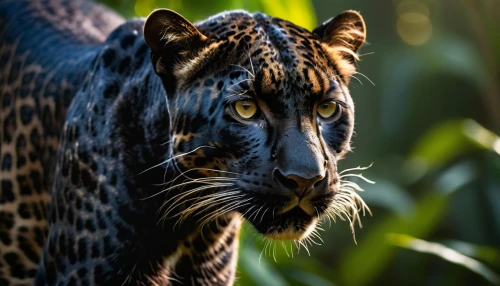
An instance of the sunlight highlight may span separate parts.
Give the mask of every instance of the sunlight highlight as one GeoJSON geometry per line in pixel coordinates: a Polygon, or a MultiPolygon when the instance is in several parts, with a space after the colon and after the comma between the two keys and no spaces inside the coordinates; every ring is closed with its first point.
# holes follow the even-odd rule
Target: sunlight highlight
{"type": "Polygon", "coordinates": [[[433,27],[430,20],[428,7],[423,3],[413,0],[407,0],[400,3],[397,8],[398,16],[396,27],[398,34],[403,41],[409,45],[418,46],[423,45],[429,41],[433,32],[433,27]]]}

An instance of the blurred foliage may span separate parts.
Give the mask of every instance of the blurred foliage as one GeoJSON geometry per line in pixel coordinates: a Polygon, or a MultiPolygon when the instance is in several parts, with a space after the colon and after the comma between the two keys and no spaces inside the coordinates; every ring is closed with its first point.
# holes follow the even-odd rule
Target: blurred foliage
{"type": "Polygon", "coordinates": [[[116,9],[127,17],[147,16],[153,10],[157,8],[168,8],[176,11],[191,21],[201,20],[208,17],[226,10],[243,9],[251,12],[258,11],[266,13],[274,16],[293,21],[297,24],[310,29],[314,28],[316,24],[316,20],[312,2],[307,0],[257,0],[259,1],[245,0],[211,1],[198,0],[106,0],[100,1],[116,9]]]}
{"type": "Polygon", "coordinates": [[[324,227],[322,246],[309,247],[311,255],[303,248],[291,258],[290,244],[264,242],[247,224],[242,231],[237,284],[242,285],[463,285],[499,284],[500,262],[500,137],[500,42],[500,0],[395,0],[391,1],[262,0],[257,1],[243,0],[214,1],[194,0],[102,0],[127,17],[145,16],[155,8],[164,7],[175,10],[191,21],[196,21],[225,10],[236,9],[259,11],[289,20],[310,29],[316,27],[316,19],[323,21],[347,9],[359,10],[366,19],[368,30],[368,44],[361,50],[360,75],[350,86],[357,108],[355,151],[339,164],[341,169],[376,162],[364,175],[378,183],[365,186],[366,192],[361,195],[372,209],[373,217],[363,217],[364,228],[357,231],[357,246],[345,221],[324,227]]]}

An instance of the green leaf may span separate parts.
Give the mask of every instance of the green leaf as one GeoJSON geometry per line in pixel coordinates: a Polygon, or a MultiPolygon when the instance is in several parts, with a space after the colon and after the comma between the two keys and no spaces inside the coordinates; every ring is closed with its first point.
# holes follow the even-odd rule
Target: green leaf
{"type": "Polygon", "coordinates": [[[500,249],[487,246],[474,244],[472,243],[454,240],[444,241],[443,244],[464,254],[468,256],[473,257],[486,262],[492,265],[500,265],[500,249]]]}
{"type": "Polygon", "coordinates": [[[407,172],[414,174],[416,180],[429,171],[443,166],[446,164],[472,150],[489,150],[500,156],[500,138],[474,121],[469,119],[457,120],[447,121],[432,128],[425,134],[421,138],[410,153],[407,166],[410,170],[407,172]]]}
{"type": "Polygon", "coordinates": [[[397,214],[402,215],[406,215],[413,210],[414,206],[413,198],[403,189],[399,186],[387,180],[379,178],[374,178],[372,175],[366,177],[369,177],[377,183],[369,187],[369,190],[362,193],[362,197],[365,202],[371,207],[377,206],[385,209],[397,214]]]}
{"type": "Polygon", "coordinates": [[[290,269],[288,276],[294,280],[298,282],[303,285],[325,286],[332,286],[336,285],[332,282],[318,275],[296,269],[290,269]]]}
{"type": "Polygon", "coordinates": [[[394,248],[386,243],[386,234],[395,232],[400,233],[407,233],[415,236],[424,237],[432,231],[438,224],[446,208],[449,196],[432,194],[425,197],[418,202],[414,211],[411,215],[403,217],[395,215],[391,215],[383,219],[379,219],[379,223],[371,229],[371,230],[363,239],[358,242],[358,246],[348,250],[344,258],[340,268],[340,273],[344,285],[364,285],[373,280],[386,266],[390,261],[394,253],[394,248]]]}
{"type": "Polygon", "coordinates": [[[464,123],[461,119],[460,121],[447,121],[432,128],[425,134],[421,138],[415,145],[413,149],[410,153],[410,160],[419,161],[425,165],[425,167],[439,167],[443,165],[464,152],[471,147],[470,142],[463,132],[464,123]]]}
{"type": "Polygon", "coordinates": [[[482,263],[457,251],[442,244],[422,240],[405,234],[393,233],[387,234],[387,241],[392,245],[401,247],[424,253],[432,254],[438,256],[443,259],[455,264],[460,265],[480,275],[494,285],[500,284],[500,276],[499,276],[482,263]]]}
{"type": "Polygon", "coordinates": [[[281,286],[288,285],[287,281],[275,267],[265,259],[259,259],[261,253],[252,245],[247,245],[240,250],[239,257],[239,265],[238,263],[240,274],[236,284],[241,285],[264,285],[281,286]]]}

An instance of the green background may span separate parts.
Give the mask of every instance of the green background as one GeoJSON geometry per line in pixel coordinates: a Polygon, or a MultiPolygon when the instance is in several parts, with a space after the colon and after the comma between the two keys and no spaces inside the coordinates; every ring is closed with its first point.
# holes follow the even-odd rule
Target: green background
{"type": "Polygon", "coordinates": [[[319,23],[347,9],[359,10],[367,22],[368,42],[360,52],[359,73],[351,84],[351,92],[356,104],[356,132],[353,152],[340,162],[340,169],[374,164],[362,174],[377,183],[373,185],[357,181],[366,191],[361,194],[374,214],[362,218],[363,228],[356,231],[357,246],[345,221],[338,221],[330,226],[324,224],[325,231],[321,232],[322,245],[309,247],[310,255],[303,248],[291,258],[288,243],[288,252],[279,242],[274,253],[265,243],[249,226],[245,226],[241,240],[237,285],[479,285],[500,284],[500,167],[500,38],[500,1],[494,0],[312,0],[233,0],[229,1],[175,0],[101,0],[126,17],[146,16],[152,9],[162,7],[174,9],[193,22],[228,9],[242,9],[264,12],[312,29],[319,23]]]}

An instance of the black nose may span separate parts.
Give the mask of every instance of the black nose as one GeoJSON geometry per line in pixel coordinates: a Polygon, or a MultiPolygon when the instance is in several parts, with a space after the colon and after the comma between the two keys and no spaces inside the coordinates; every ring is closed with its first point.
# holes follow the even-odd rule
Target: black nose
{"type": "Polygon", "coordinates": [[[306,178],[295,174],[283,175],[278,169],[274,169],[273,176],[276,182],[285,188],[294,191],[296,195],[300,198],[307,194],[314,188],[320,185],[324,180],[326,176],[320,175],[310,178],[306,178]]]}

